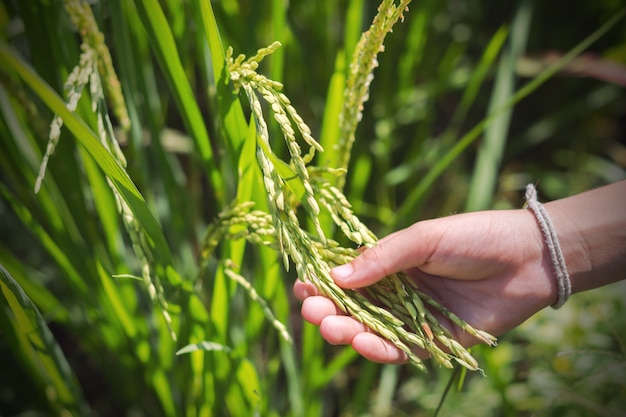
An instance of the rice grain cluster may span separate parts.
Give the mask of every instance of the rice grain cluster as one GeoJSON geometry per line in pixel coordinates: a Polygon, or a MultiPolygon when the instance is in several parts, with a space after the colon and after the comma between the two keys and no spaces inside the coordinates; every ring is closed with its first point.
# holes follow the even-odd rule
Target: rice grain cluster
{"type": "MultiPolygon", "coordinates": [[[[358,254],[356,249],[343,247],[324,233],[319,220],[321,211],[326,210],[337,227],[356,247],[376,245],[377,238],[356,216],[342,191],[329,181],[329,177],[344,175],[346,169],[335,169],[310,165],[316,152],[323,150],[289,100],[282,92],[283,85],[256,72],[260,62],[281,45],[276,42],[249,58],[241,54],[234,59],[231,47],[226,54],[230,79],[237,90],[243,90],[248,100],[257,128],[257,159],[262,171],[264,184],[269,203],[269,213],[253,210],[253,204],[246,202],[232,204],[208,230],[205,240],[205,258],[212,251],[221,239],[247,238],[252,243],[272,246],[281,253],[287,270],[293,263],[299,276],[312,282],[322,294],[331,299],[344,312],[366,325],[405,353],[410,363],[426,372],[426,368],[415,352],[417,348],[426,350],[436,362],[446,367],[452,367],[454,361],[472,370],[479,369],[476,361],[435,316],[433,311],[438,311],[456,325],[485,343],[495,346],[496,338],[471,326],[419,289],[416,283],[403,273],[394,274],[361,291],[343,289],[335,284],[329,272],[333,267],[348,262],[358,254]],[[273,152],[261,100],[265,102],[279,126],[289,153],[289,161],[283,161],[273,152]],[[302,225],[302,210],[311,221],[314,232],[307,231],[302,225]],[[303,154],[298,135],[309,149],[303,154]]],[[[285,328],[274,324],[282,334],[285,328]]]]}

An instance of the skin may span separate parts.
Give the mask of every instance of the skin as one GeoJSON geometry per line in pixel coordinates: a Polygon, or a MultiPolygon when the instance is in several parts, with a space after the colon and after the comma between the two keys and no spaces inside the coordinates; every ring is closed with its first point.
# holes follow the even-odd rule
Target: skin
{"type": "MultiPolygon", "coordinates": [[[[558,290],[549,252],[534,215],[526,209],[466,213],[437,219],[421,221],[381,239],[376,246],[365,250],[350,263],[334,268],[331,273],[336,283],[343,288],[363,288],[395,272],[404,271],[417,282],[422,290],[432,296],[474,327],[498,336],[516,327],[539,311],[555,303],[558,290]]],[[[606,285],[626,278],[626,180],[544,205],[556,229],[571,280],[572,294],[606,285]]],[[[350,345],[363,356],[374,362],[398,364],[408,361],[406,355],[359,322],[341,312],[331,300],[319,294],[311,283],[298,280],[294,285],[294,294],[302,303],[301,313],[304,319],[320,328],[321,335],[331,344],[350,345]]],[[[442,321],[466,348],[480,342],[441,317],[442,321]]],[[[417,352],[419,356],[426,357],[426,352],[417,352]]]]}

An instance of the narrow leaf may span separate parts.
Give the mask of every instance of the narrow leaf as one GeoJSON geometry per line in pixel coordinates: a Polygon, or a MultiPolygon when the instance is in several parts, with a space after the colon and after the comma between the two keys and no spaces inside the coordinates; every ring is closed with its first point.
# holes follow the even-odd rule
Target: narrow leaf
{"type": "Polygon", "coordinates": [[[5,72],[16,72],[23,80],[53,112],[63,118],[64,126],[69,129],[102,170],[111,180],[132,211],[137,220],[145,229],[149,243],[162,264],[171,264],[171,255],[166,241],[156,220],[150,211],[143,197],[125,171],[117,163],[110,154],[102,145],[98,137],[81,118],[66,108],[65,103],[51,87],[41,79],[37,73],[13,51],[4,42],[0,42],[0,68],[5,72]]]}
{"type": "MultiPolygon", "coordinates": [[[[64,355],[38,309],[1,263],[0,266],[0,306],[9,317],[9,322],[13,324],[13,332],[16,336],[20,351],[24,354],[34,373],[40,377],[52,407],[60,415],[67,413],[71,415],[87,415],[88,408],[72,371],[64,355]]],[[[6,337],[11,332],[3,332],[6,337]]]]}
{"type": "Polygon", "coordinates": [[[215,190],[218,201],[223,199],[221,193],[223,189],[220,171],[216,167],[209,137],[208,132],[179,55],[171,28],[160,5],[157,0],[136,0],[135,4],[140,17],[149,35],[151,45],[164,72],[174,96],[182,117],[191,135],[194,139],[215,190]]]}

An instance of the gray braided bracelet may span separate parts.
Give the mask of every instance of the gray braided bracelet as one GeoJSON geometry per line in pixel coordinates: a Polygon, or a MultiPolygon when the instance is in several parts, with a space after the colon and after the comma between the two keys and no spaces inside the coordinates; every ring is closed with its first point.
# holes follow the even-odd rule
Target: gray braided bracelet
{"type": "Polygon", "coordinates": [[[528,184],[526,188],[526,205],[533,213],[543,233],[545,242],[549,250],[552,261],[553,268],[557,279],[558,287],[558,298],[555,304],[551,308],[557,309],[565,304],[571,294],[571,284],[564,258],[558,239],[555,228],[546,210],[542,204],[538,202],[536,189],[533,184],[528,184]]]}

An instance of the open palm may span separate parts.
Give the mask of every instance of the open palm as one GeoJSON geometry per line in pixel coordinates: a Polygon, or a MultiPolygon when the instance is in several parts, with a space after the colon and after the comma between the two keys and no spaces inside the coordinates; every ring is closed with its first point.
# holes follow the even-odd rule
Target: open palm
{"type": "MultiPolygon", "coordinates": [[[[343,288],[361,288],[372,284],[392,273],[403,271],[415,280],[421,289],[475,328],[499,335],[517,326],[538,311],[553,303],[556,298],[556,286],[552,275],[550,257],[533,216],[528,210],[508,210],[461,214],[433,220],[423,221],[381,239],[376,246],[366,250],[349,264],[333,269],[333,279],[343,288]]],[[[373,361],[387,363],[401,363],[407,360],[406,355],[389,342],[379,337],[364,325],[340,311],[332,301],[318,294],[316,288],[309,282],[296,281],[293,292],[302,302],[302,315],[304,319],[318,326],[323,337],[331,344],[350,344],[365,357],[373,361]]],[[[443,324],[451,330],[458,341],[467,347],[480,341],[440,316],[443,324]]],[[[426,352],[417,352],[422,357],[426,352]]]]}

